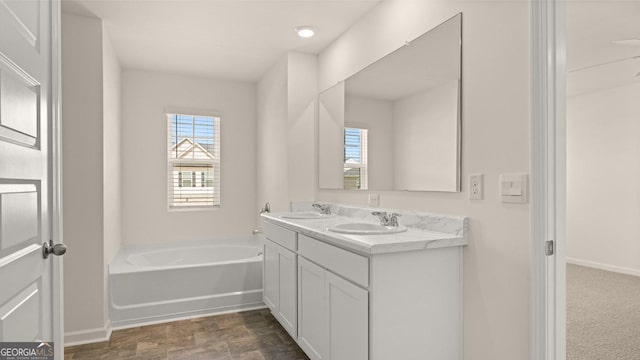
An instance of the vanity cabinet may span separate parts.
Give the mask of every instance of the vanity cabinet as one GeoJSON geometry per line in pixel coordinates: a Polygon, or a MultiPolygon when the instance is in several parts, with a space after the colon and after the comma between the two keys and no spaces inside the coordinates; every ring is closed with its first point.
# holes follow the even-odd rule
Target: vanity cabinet
{"type": "Polygon", "coordinates": [[[299,322],[298,343],[312,360],[330,359],[335,360],[368,360],[368,291],[347,281],[300,256],[298,260],[298,288],[299,322]]]}
{"type": "MultiPolygon", "coordinates": [[[[269,237],[277,239],[281,243],[284,237],[278,236],[281,231],[271,232],[266,231],[267,237],[264,242],[263,253],[264,264],[263,267],[263,299],[274,315],[294,339],[297,335],[297,255],[291,250],[286,248],[271,240],[269,237]]],[[[285,235],[284,239],[293,236],[294,240],[291,247],[295,248],[295,232],[290,232],[293,234],[285,235]]],[[[287,229],[280,229],[286,234],[287,229]]]]}
{"type": "Polygon", "coordinates": [[[392,359],[415,360],[433,359],[444,360],[462,360],[462,246],[455,246],[407,251],[399,251],[365,254],[338,246],[340,239],[329,241],[324,234],[321,240],[313,237],[313,233],[300,233],[265,220],[264,287],[264,300],[275,316],[312,360],[387,360],[392,359]],[[292,277],[291,266],[295,269],[292,277]]]}
{"type": "Polygon", "coordinates": [[[329,359],[336,360],[367,360],[369,343],[368,338],[369,323],[368,318],[368,291],[357,286],[332,273],[327,271],[325,279],[325,320],[328,324],[329,344],[328,343],[329,359]]]}
{"type": "Polygon", "coordinates": [[[328,337],[328,331],[325,307],[326,306],[325,291],[325,283],[326,271],[317,265],[301,257],[298,261],[298,310],[299,320],[298,343],[311,360],[321,360],[328,359],[327,351],[328,337]]]}

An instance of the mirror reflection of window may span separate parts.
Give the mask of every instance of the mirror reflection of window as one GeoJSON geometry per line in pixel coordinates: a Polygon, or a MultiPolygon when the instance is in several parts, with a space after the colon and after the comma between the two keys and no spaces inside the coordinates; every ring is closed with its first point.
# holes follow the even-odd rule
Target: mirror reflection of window
{"type": "Polygon", "coordinates": [[[355,128],[344,128],[344,189],[356,190],[360,189],[364,190],[368,189],[368,176],[367,159],[368,155],[367,142],[367,129],[355,128]]]}

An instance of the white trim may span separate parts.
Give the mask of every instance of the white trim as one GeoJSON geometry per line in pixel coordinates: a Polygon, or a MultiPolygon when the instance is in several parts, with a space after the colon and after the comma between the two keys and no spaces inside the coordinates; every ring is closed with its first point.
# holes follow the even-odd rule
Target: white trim
{"type": "MultiPolygon", "coordinates": [[[[61,111],[61,0],[51,0],[51,56],[50,115],[51,119],[50,136],[51,141],[50,148],[51,167],[50,176],[51,197],[52,201],[51,208],[51,238],[54,243],[63,243],[62,180],[62,146],[61,111]]],[[[54,353],[54,359],[64,359],[64,333],[63,256],[54,256],[52,260],[52,310],[54,353]]]]}
{"type": "Polygon", "coordinates": [[[562,360],[566,358],[565,329],[566,325],[564,265],[564,200],[565,194],[564,127],[565,77],[564,2],[553,0],[535,0],[530,2],[531,105],[530,126],[531,137],[530,156],[531,187],[530,229],[531,253],[530,319],[531,323],[530,340],[530,360],[562,360]],[[555,240],[555,255],[547,257],[544,252],[546,240],[555,240]]]}
{"type": "Polygon", "coordinates": [[[112,321],[108,320],[102,328],[97,328],[78,331],[70,332],[64,334],[65,344],[66,347],[86,344],[107,341],[109,340],[112,332],[111,322],[112,321]]]}
{"type": "Polygon", "coordinates": [[[158,324],[193,319],[197,318],[227,314],[232,313],[239,313],[247,311],[258,310],[268,308],[263,302],[259,303],[227,306],[222,310],[218,309],[214,310],[209,309],[205,310],[191,311],[180,314],[171,314],[140,319],[119,321],[114,323],[112,327],[114,331],[131,328],[158,324]]]}
{"type": "Polygon", "coordinates": [[[583,266],[596,269],[608,271],[612,272],[640,277],[640,269],[635,269],[623,267],[601,263],[573,258],[567,257],[566,260],[566,264],[571,264],[583,266]]]}
{"type": "MultiPolygon", "coordinates": [[[[153,306],[158,306],[176,304],[192,301],[200,301],[205,300],[210,303],[213,299],[225,299],[231,297],[240,297],[244,295],[248,295],[257,294],[262,295],[264,289],[255,289],[257,290],[240,291],[232,293],[228,293],[212,295],[199,296],[168,300],[164,300],[144,303],[139,303],[128,305],[118,305],[112,304],[112,310],[126,310],[142,308],[153,306]]],[[[227,305],[215,308],[215,309],[232,307],[234,306],[238,306],[238,304],[232,304],[234,305],[227,305]]],[[[169,314],[162,312],[160,316],[168,316],[169,314]]],[[[207,311],[211,311],[211,309],[207,309],[207,311]]],[[[157,317],[156,315],[152,315],[153,317],[157,317]]]]}
{"type": "Polygon", "coordinates": [[[167,114],[175,114],[191,116],[214,117],[220,118],[220,119],[224,118],[224,114],[222,111],[214,109],[192,108],[187,107],[167,106],[164,109],[165,116],[167,114]]]}
{"type": "Polygon", "coordinates": [[[546,323],[546,260],[542,243],[546,240],[547,225],[546,221],[547,187],[546,178],[547,174],[546,113],[547,102],[546,84],[547,80],[545,56],[547,49],[546,9],[548,5],[543,1],[531,1],[530,33],[531,79],[531,105],[530,129],[531,135],[530,154],[531,188],[530,225],[531,256],[530,317],[531,324],[530,355],[531,360],[547,360],[546,323]]]}
{"type": "Polygon", "coordinates": [[[262,303],[258,304],[248,304],[244,306],[230,306],[225,308],[225,310],[209,310],[195,311],[180,315],[173,314],[168,317],[157,317],[154,319],[149,318],[145,319],[139,319],[135,321],[124,321],[118,325],[112,324],[109,319],[102,328],[97,328],[78,331],[70,332],[64,334],[66,348],[67,347],[107,341],[109,340],[113,331],[136,327],[152,325],[204,317],[263,309],[268,308],[262,303]]]}
{"type": "Polygon", "coordinates": [[[194,212],[205,211],[215,211],[220,209],[222,205],[214,205],[210,206],[196,206],[174,207],[168,207],[167,210],[169,213],[178,212],[191,212],[196,211],[194,212]]]}

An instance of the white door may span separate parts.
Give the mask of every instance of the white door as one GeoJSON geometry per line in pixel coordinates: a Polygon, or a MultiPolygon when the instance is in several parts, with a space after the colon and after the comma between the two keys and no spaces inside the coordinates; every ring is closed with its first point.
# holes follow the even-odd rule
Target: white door
{"type": "Polygon", "coordinates": [[[284,327],[294,339],[297,338],[297,285],[296,276],[297,278],[296,254],[282,247],[278,246],[278,269],[279,273],[278,302],[278,309],[277,313],[284,327]]]}
{"type": "Polygon", "coordinates": [[[326,272],[325,289],[326,309],[326,319],[329,329],[329,360],[368,360],[368,335],[369,331],[368,322],[368,292],[361,288],[329,272],[326,272]]]}
{"type": "Polygon", "coordinates": [[[325,292],[325,275],[326,271],[320,267],[299,256],[298,259],[298,322],[298,342],[300,346],[312,360],[317,360],[328,359],[327,355],[328,330],[327,326],[328,322],[326,317],[325,308],[326,303],[325,292]]]}
{"type": "MultiPolygon", "coordinates": [[[[52,96],[57,96],[57,60],[53,61],[52,53],[56,53],[57,46],[52,47],[52,24],[57,24],[60,9],[47,0],[0,0],[0,341],[39,341],[54,342],[57,358],[61,358],[63,346],[60,325],[60,291],[54,289],[54,280],[58,286],[59,273],[54,273],[53,256],[43,258],[43,243],[51,239],[58,231],[57,223],[52,220],[58,193],[53,190],[52,180],[57,168],[51,157],[56,150],[52,127],[54,114],[58,111],[57,100],[51,101],[52,96]]],[[[59,269],[60,264],[56,262],[55,269],[59,269]]]]}

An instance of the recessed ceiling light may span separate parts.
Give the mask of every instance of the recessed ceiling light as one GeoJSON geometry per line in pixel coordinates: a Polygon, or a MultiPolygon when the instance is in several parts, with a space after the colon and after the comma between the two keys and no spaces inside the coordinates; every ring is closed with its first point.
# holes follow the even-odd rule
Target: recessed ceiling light
{"type": "Polygon", "coordinates": [[[305,38],[309,38],[314,36],[316,31],[316,29],[312,27],[308,26],[299,26],[301,27],[297,27],[294,29],[298,36],[305,38]]]}

